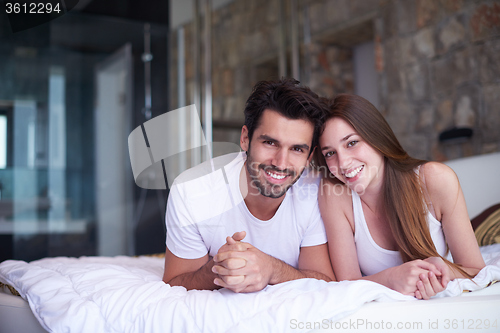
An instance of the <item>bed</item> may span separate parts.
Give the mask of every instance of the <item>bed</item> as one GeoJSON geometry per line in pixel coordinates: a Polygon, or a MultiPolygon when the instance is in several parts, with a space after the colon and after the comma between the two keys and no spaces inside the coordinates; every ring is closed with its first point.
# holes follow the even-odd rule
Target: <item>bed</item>
{"type": "MultiPolygon", "coordinates": [[[[377,331],[433,332],[446,330],[458,332],[474,329],[484,332],[500,332],[500,283],[493,283],[500,279],[500,244],[482,245],[481,250],[487,265],[473,280],[457,280],[450,282],[447,289],[429,301],[420,301],[369,281],[324,282],[312,279],[303,279],[268,287],[260,292],[248,294],[236,294],[224,289],[216,291],[187,291],[181,287],[171,287],[161,281],[163,273],[163,259],[154,257],[115,257],[47,258],[29,263],[15,260],[8,260],[0,264],[0,281],[3,285],[0,294],[0,332],[183,332],[327,332],[331,331],[354,332],[377,331]],[[7,285],[21,296],[11,295],[7,285]]],[[[500,203],[500,175],[495,172],[487,177],[476,177],[477,169],[497,170],[500,163],[500,152],[448,162],[456,172],[462,185],[471,217],[479,215],[483,211],[500,203]]],[[[498,236],[498,223],[491,223],[500,210],[483,216],[484,221],[475,221],[478,226],[489,224],[490,241],[498,236]]]]}

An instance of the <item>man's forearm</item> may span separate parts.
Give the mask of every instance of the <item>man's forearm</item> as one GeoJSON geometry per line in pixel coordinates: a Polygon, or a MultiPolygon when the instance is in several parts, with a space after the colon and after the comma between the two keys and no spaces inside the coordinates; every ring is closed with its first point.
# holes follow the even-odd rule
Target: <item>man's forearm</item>
{"type": "Polygon", "coordinates": [[[297,269],[278,259],[273,258],[273,274],[269,283],[270,284],[277,284],[288,281],[304,278],[313,278],[321,280],[324,280],[328,282],[333,281],[330,277],[322,273],[316,271],[304,269],[297,269]]]}
{"type": "Polygon", "coordinates": [[[213,283],[216,276],[217,275],[212,272],[212,268],[214,264],[213,259],[210,259],[207,263],[194,272],[190,272],[181,274],[173,278],[169,281],[164,282],[172,286],[182,286],[189,290],[212,290],[221,288],[213,283]]]}
{"type": "Polygon", "coordinates": [[[316,271],[310,270],[300,270],[300,271],[307,276],[304,277],[309,278],[313,278],[321,280],[325,280],[327,282],[334,281],[333,279],[325,274],[316,271]]]}

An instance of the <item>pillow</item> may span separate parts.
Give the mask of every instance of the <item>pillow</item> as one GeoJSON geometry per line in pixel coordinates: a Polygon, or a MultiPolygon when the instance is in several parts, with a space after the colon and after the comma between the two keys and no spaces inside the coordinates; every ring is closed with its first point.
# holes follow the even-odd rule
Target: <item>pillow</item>
{"type": "Polygon", "coordinates": [[[15,296],[20,296],[19,292],[11,286],[0,282],[0,289],[3,289],[5,293],[7,291],[4,289],[8,289],[10,293],[11,294],[15,296]]]}
{"type": "Polygon", "coordinates": [[[147,257],[164,258],[165,256],[165,252],[161,252],[163,253],[148,254],[142,255],[138,255],[134,257],[137,257],[143,256],[147,257]]]}
{"type": "Polygon", "coordinates": [[[484,211],[475,218],[471,220],[475,235],[479,246],[489,245],[497,243],[500,243],[500,203],[490,207],[484,211]]]}

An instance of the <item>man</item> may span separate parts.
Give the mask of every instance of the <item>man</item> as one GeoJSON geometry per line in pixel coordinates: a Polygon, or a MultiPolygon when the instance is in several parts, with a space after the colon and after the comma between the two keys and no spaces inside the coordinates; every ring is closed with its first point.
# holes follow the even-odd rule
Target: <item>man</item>
{"type": "MultiPolygon", "coordinates": [[[[187,288],[212,290],[222,287],[238,292],[251,292],[260,290],[269,285],[301,278],[314,278],[331,281],[334,277],[329,258],[324,229],[317,203],[318,177],[308,168],[319,134],[323,112],[318,96],[305,87],[300,87],[295,79],[276,81],[262,81],[256,85],[247,101],[245,109],[245,124],[242,129],[240,140],[241,147],[245,152],[229,156],[230,162],[208,175],[196,176],[196,172],[202,165],[189,170],[179,176],[172,187],[167,207],[166,221],[167,229],[164,282],[174,286],[179,285],[187,288]]],[[[221,162],[214,159],[212,167],[221,162]]]]}

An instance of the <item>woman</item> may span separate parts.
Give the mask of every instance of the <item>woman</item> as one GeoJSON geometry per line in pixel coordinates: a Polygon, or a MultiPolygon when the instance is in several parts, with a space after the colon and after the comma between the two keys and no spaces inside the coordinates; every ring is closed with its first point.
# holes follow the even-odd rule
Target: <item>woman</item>
{"type": "Polygon", "coordinates": [[[365,279],[380,283],[401,293],[414,296],[419,299],[427,299],[446,288],[448,282],[456,278],[472,278],[485,266],[476,241],[467,212],[464,197],[455,173],[444,164],[414,159],[405,152],[382,115],[367,100],[355,95],[342,94],[329,102],[329,110],[316,154],[316,162],[327,170],[319,196],[319,203],[328,238],[329,250],[334,271],[338,280],[348,280],[365,279]]]}

